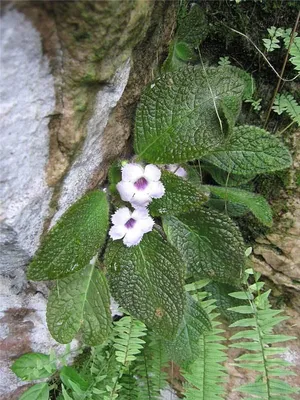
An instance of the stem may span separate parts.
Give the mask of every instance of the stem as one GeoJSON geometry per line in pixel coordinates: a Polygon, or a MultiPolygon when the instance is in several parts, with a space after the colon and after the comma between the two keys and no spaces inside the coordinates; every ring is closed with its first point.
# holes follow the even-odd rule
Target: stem
{"type": "Polygon", "coordinates": [[[278,136],[280,136],[288,129],[296,122],[294,121],[292,121],[289,125],[285,127],[282,131],[278,133],[278,136]]]}
{"type": "Polygon", "coordinates": [[[281,71],[272,99],[269,107],[266,119],[264,126],[264,129],[266,129],[275,99],[276,96],[279,90],[286,66],[288,60],[289,54],[289,52],[294,40],[295,34],[299,21],[300,16],[300,12],[299,10],[297,17],[291,36],[289,44],[285,58],[281,71]]]}

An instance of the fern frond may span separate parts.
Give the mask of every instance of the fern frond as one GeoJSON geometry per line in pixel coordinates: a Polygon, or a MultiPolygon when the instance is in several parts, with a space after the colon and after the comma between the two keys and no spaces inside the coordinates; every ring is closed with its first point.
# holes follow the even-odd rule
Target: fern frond
{"type": "Polygon", "coordinates": [[[219,400],[224,398],[224,389],[223,384],[227,375],[223,363],[227,357],[225,351],[227,347],[220,343],[226,339],[221,334],[225,331],[219,328],[220,323],[215,320],[219,314],[215,313],[216,305],[216,300],[212,299],[206,300],[208,293],[201,291],[209,282],[208,280],[203,280],[186,285],[186,289],[195,300],[198,300],[203,308],[207,313],[210,319],[212,327],[211,331],[206,331],[200,336],[199,345],[199,357],[187,369],[183,371],[183,375],[187,382],[185,386],[185,390],[184,395],[187,400],[219,400]]]}
{"type": "Polygon", "coordinates": [[[141,351],[145,342],[141,337],[146,336],[146,326],[140,321],[130,316],[125,316],[115,323],[114,328],[114,332],[113,345],[116,350],[115,354],[118,362],[125,366],[129,366],[130,363],[136,359],[136,357],[141,351]]]}
{"type": "Polygon", "coordinates": [[[284,112],[286,112],[294,122],[296,122],[300,127],[300,106],[295,99],[291,94],[287,93],[288,94],[277,94],[277,95],[274,102],[273,109],[278,115],[280,115],[284,112]]]}
{"type": "MultiPolygon", "coordinates": [[[[277,357],[287,350],[280,347],[271,347],[273,344],[290,340],[295,338],[287,335],[278,335],[273,333],[273,327],[288,318],[279,315],[282,310],[272,310],[268,301],[269,292],[261,293],[262,286],[258,280],[258,275],[253,274],[256,280],[256,284],[250,286],[244,293],[248,298],[249,306],[237,307],[230,308],[231,310],[241,314],[250,314],[249,318],[243,318],[233,323],[231,327],[247,328],[230,337],[232,341],[239,340],[243,341],[231,344],[230,347],[239,348],[245,350],[250,353],[244,354],[237,358],[234,365],[238,367],[258,372],[256,381],[240,386],[237,390],[250,396],[248,400],[255,398],[260,400],[289,399],[290,397],[285,395],[297,393],[296,389],[289,386],[288,384],[276,378],[294,374],[284,368],[291,364],[277,357]],[[255,285],[257,285],[257,295],[255,289],[255,285]]],[[[236,293],[232,293],[233,298],[237,296],[236,293]]],[[[241,292],[238,292],[239,297],[241,292]]]]}

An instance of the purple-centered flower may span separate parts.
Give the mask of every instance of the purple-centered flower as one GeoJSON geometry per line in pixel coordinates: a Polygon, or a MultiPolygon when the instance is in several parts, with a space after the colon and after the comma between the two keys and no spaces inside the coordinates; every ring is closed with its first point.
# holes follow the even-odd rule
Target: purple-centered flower
{"type": "Polygon", "coordinates": [[[123,238],[123,243],[128,247],[130,247],[139,244],[144,234],[151,231],[153,229],[154,221],[149,215],[146,208],[141,208],[137,209],[132,212],[126,207],[124,207],[119,209],[113,214],[111,219],[113,224],[109,232],[109,236],[114,240],[121,239],[123,238]]]}
{"type": "Polygon", "coordinates": [[[181,167],[177,164],[168,164],[170,165],[166,165],[166,169],[171,172],[172,172],[176,175],[180,177],[185,178],[187,177],[187,171],[183,168],[181,167]]]}
{"type": "Polygon", "coordinates": [[[163,185],[160,181],[161,173],[160,169],[154,165],[150,164],[143,168],[140,164],[126,164],[122,169],[122,181],[117,184],[117,188],[121,196],[122,200],[130,202],[135,208],[147,206],[152,200],[152,198],[160,198],[164,195],[165,189],[163,185]]]}

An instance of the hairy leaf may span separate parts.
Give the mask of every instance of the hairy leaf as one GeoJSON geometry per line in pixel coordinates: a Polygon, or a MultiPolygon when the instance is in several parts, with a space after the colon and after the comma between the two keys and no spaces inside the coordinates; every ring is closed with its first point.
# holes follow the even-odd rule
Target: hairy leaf
{"type": "Polygon", "coordinates": [[[244,244],[240,233],[236,225],[225,215],[211,209],[202,208],[196,212],[177,216],[163,217],[163,223],[164,229],[170,242],[178,250],[188,266],[188,272],[196,278],[201,278],[208,277],[217,281],[233,283],[240,280],[244,263],[244,244]]]}
{"type": "Polygon", "coordinates": [[[49,388],[47,383],[39,383],[31,387],[23,393],[19,399],[20,400],[48,400],[49,398],[49,388]]]}
{"type": "Polygon", "coordinates": [[[272,226],[272,212],[271,208],[265,198],[260,195],[239,189],[235,188],[222,187],[214,186],[207,186],[205,187],[215,195],[227,201],[242,205],[247,207],[255,216],[260,222],[267,226],[272,226]]]}
{"type": "Polygon", "coordinates": [[[55,363],[51,363],[50,356],[45,354],[39,353],[27,353],[18,358],[13,364],[11,368],[16,375],[23,380],[29,381],[34,380],[51,376],[56,370],[55,363]]]}
{"type": "Polygon", "coordinates": [[[210,155],[205,157],[205,160],[230,173],[243,175],[256,174],[271,172],[288,168],[291,164],[291,157],[288,150],[277,137],[273,136],[265,130],[252,126],[242,126],[234,128],[233,133],[229,136],[225,145],[217,150],[212,151],[210,155]]]}
{"type": "Polygon", "coordinates": [[[65,277],[85,267],[91,259],[101,247],[104,243],[108,226],[108,205],[105,193],[98,191],[94,191],[89,193],[76,202],[67,210],[59,221],[49,232],[42,243],[28,269],[27,275],[29,280],[51,280],[65,277]]]}
{"type": "Polygon", "coordinates": [[[47,306],[47,321],[49,330],[54,339],[61,343],[69,343],[81,328],[84,343],[93,346],[101,343],[106,340],[111,330],[111,316],[109,307],[110,303],[109,294],[106,280],[102,272],[90,264],[84,269],[68,277],[58,281],[51,291],[47,306]]]}
{"type": "Polygon", "coordinates": [[[140,158],[149,162],[160,163],[174,163],[196,159],[210,153],[222,145],[233,121],[235,121],[240,111],[241,103],[245,87],[244,82],[233,73],[230,67],[210,68],[206,70],[188,67],[175,72],[166,73],[155,80],[145,91],[142,97],[136,113],[135,136],[135,149],[140,158]]]}
{"type": "Polygon", "coordinates": [[[177,335],[173,341],[165,341],[165,345],[170,358],[179,365],[183,363],[194,361],[200,354],[199,341],[201,334],[205,331],[211,329],[211,323],[207,314],[197,301],[196,301],[189,295],[187,295],[187,303],[183,320],[178,330],[177,335]]]}
{"type": "Polygon", "coordinates": [[[153,231],[145,235],[142,241],[138,246],[126,248],[121,241],[110,242],[107,249],[105,257],[105,264],[108,270],[110,287],[113,296],[120,305],[126,309],[129,313],[142,321],[163,337],[170,339],[175,336],[183,316],[185,301],[183,270],[183,262],[176,250],[172,248],[157,231],[153,231]]]}
{"type": "Polygon", "coordinates": [[[196,48],[206,37],[208,33],[208,25],[205,13],[203,9],[198,5],[194,3],[191,8],[189,12],[184,15],[179,21],[179,25],[176,34],[176,38],[180,41],[184,42],[191,46],[192,48],[196,48]]]}
{"type": "Polygon", "coordinates": [[[153,200],[149,207],[152,215],[157,216],[167,214],[172,214],[174,215],[183,213],[198,208],[208,200],[209,192],[205,192],[205,191],[195,187],[192,183],[177,176],[173,173],[162,170],[161,180],[166,190],[162,198],[153,200]]]}

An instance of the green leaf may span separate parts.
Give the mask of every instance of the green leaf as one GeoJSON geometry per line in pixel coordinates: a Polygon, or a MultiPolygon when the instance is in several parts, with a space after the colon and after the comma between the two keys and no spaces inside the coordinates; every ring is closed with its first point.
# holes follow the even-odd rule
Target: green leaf
{"type": "Polygon", "coordinates": [[[210,192],[219,197],[227,201],[247,207],[255,216],[260,222],[269,227],[272,226],[272,212],[271,208],[268,203],[263,196],[236,188],[221,187],[213,186],[205,186],[210,192]]]}
{"type": "Polygon", "coordinates": [[[186,62],[195,59],[195,52],[191,49],[189,45],[184,42],[175,42],[175,47],[174,49],[175,55],[179,60],[186,61],[186,62]]]}
{"type": "Polygon", "coordinates": [[[208,277],[217,281],[234,283],[240,280],[242,273],[242,269],[245,261],[243,240],[237,226],[225,215],[214,210],[202,208],[196,212],[177,216],[163,217],[163,223],[164,229],[171,244],[178,250],[188,267],[188,272],[198,279],[208,277]]]}
{"type": "Polygon", "coordinates": [[[211,198],[207,203],[207,206],[227,215],[230,217],[239,217],[243,216],[249,212],[248,208],[240,204],[229,202],[229,203],[226,201],[222,199],[211,198]]]}
{"type": "Polygon", "coordinates": [[[277,137],[273,136],[265,130],[252,126],[241,126],[233,129],[233,133],[229,136],[225,145],[221,147],[217,150],[213,150],[210,155],[205,157],[205,160],[230,173],[243,175],[256,174],[271,172],[288,168],[291,164],[291,157],[288,150],[277,137]]]}
{"type": "Polygon", "coordinates": [[[162,198],[153,200],[149,207],[150,211],[153,216],[157,216],[167,214],[171,214],[175,215],[199,208],[202,204],[208,200],[208,193],[196,187],[192,183],[177,176],[173,173],[163,170],[162,169],[161,181],[165,188],[165,193],[162,198]]]}
{"type": "Polygon", "coordinates": [[[123,307],[132,315],[142,321],[163,337],[170,339],[175,336],[183,317],[185,301],[184,283],[183,274],[183,262],[175,249],[173,249],[165,239],[156,231],[152,231],[144,236],[143,240],[139,245],[131,247],[125,247],[121,241],[110,242],[107,248],[105,256],[105,264],[108,270],[110,288],[113,296],[119,304],[123,307]]]}
{"type": "Polygon", "coordinates": [[[11,368],[16,375],[23,380],[29,381],[34,380],[51,376],[56,370],[55,363],[51,363],[50,356],[45,354],[39,353],[27,353],[18,358],[13,364],[11,368]]]}
{"type": "Polygon", "coordinates": [[[19,399],[20,400],[48,400],[49,398],[49,388],[47,383],[38,383],[30,388],[25,392],[22,395],[19,399]]]}
{"type": "Polygon", "coordinates": [[[49,232],[42,243],[28,269],[27,274],[28,279],[33,280],[51,280],[65,277],[85,267],[91,259],[103,245],[105,239],[108,226],[108,203],[104,192],[96,191],[92,191],[84,196],[69,208],[58,222],[49,232]]]}
{"type": "Polygon", "coordinates": [[[60,378],[63,383],[67,388],[72,389],[70,382],[75,383],[81,390],[85,391],[89,388],[89,383],[83,379],[83,378],[75,369],[75,368],[67,366],[64,366],[60,371],[60,378]]]}
{"type": "Polygon", "coordinates": [[[189,12],[184,15],[184,17],[179,20],[179,25],[176,34],[176,38],[181,41],[187,43],[191,48],[195,48],[207,37],[208,31],[208,24],[204,10],[198,5],[195,2],[190,9],[189,12]]]}
{"type": "Polygon", "coordinates": [[[245,86],[244,82],[233,73],[230,67],[208,68],[205,72],[201,69],[187,67],[178,71],[166,73],[156,79],[145,91],[142,96],[141,101],[137,109],[135,129],[135,150],[141,159],[155,163],[174,163],[196,159],[212,152],[223,144],[231,123],[235,121],[239,113],[243,94],[245,86]],[[229,97],[236,98],[234,109],[229,110],[229,104],[224,99],[229,97]],[[227,119],[230,113],[230,121],[227,119]]]}
{"type": "Polygon", "coordinates": [[[189,295],[187,295],[187,303],[183,319],[178,331],[177,335],[173,341],[165,341],[164,343],[170,358],[180,366],[184,362],[192,362],[198,357],[200,353],[199,340],[202,333],[207,330],[211,330],[211,323],[209,317],[197,301],[196,301],[189,295]]]}
{"type": "Polygon", "coordinates": [[[278,115],[280,115],[284,112],[286,112],[294,122],[296,122],[300,127],[300,104],[298,104],[295,98],[289,93],[284,93],[286,94],[277,94],[275,98],[274,104],[272,108],[278,115]]]}
{"type": "Polygon", "coordinates": [[[221,169],[213,165],[205,163],[201,164],[205,170],[208,171],[216,183],[222,186],[231,187],[239,186],[247,183],[252,180],[255,176],[255,174],[245,175],[235,175],[229,172],[224,171],[221,169]]]}
{"type": "Polygon", "coordinates": [[[106,340],[111,330],[111,319],[109,294],[106,280],[102,272],[90,264],[84,269],[68,277],[58,281],[51,291],[47,306],[47,321],[49,330],[54,339],[61,343],[68,343],[73,339],[80,329],[82,329],[83,339],[84,343],[93,346],[101,343],[106,340]]]}

